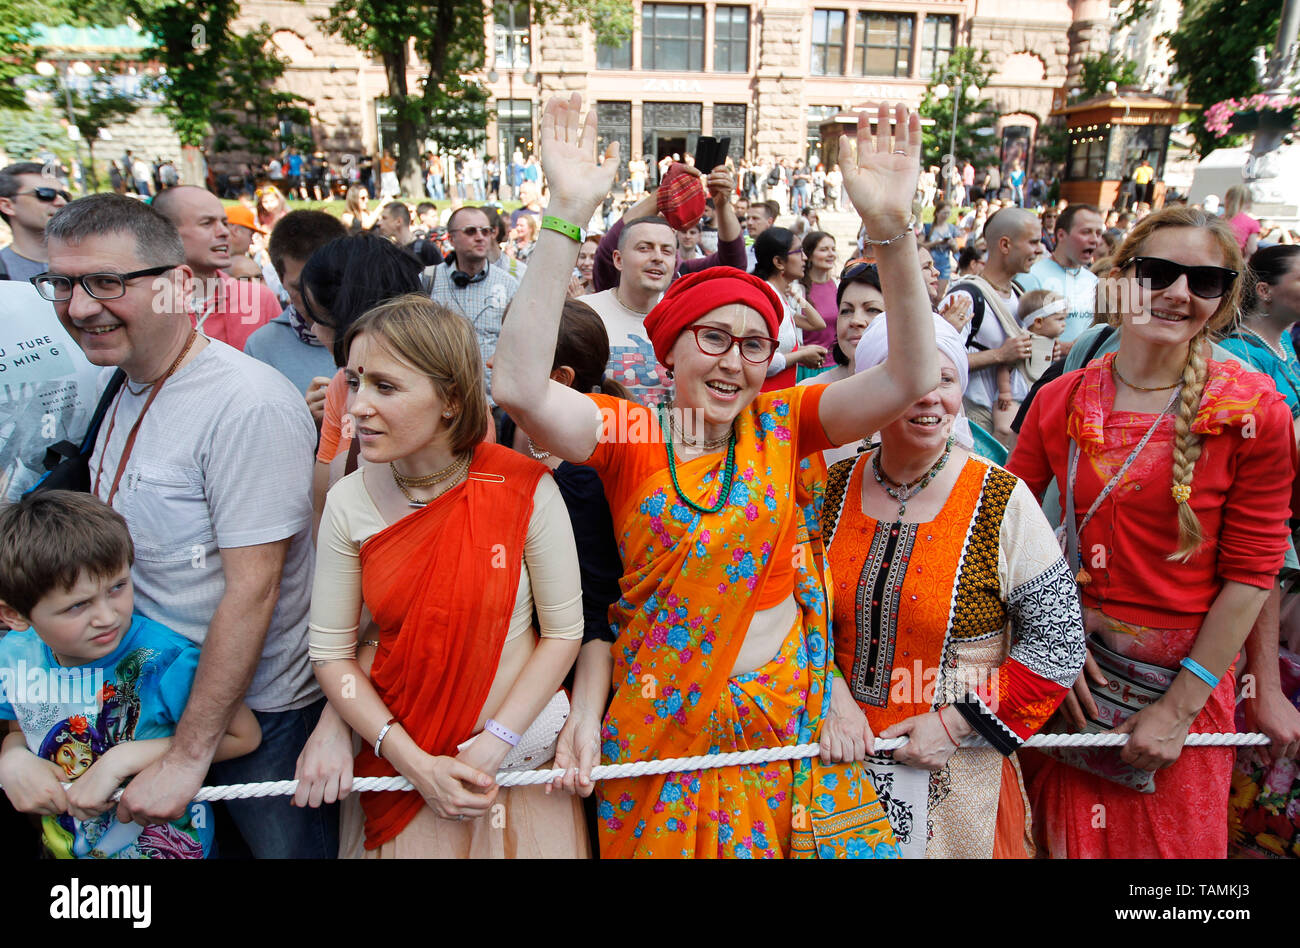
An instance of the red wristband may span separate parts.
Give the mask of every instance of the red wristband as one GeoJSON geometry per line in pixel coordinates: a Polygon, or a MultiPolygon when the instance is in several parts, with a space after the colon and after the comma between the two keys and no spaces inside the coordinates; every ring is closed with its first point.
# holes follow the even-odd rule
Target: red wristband
{"type": "Polygon", "coordinates": [[[960,747],[959,743],[953,738],[942,717],[942,710],[948,706],[943,706],[936,712],[942,726],[949,739],[953,743],[955,747],[960,747]]]}

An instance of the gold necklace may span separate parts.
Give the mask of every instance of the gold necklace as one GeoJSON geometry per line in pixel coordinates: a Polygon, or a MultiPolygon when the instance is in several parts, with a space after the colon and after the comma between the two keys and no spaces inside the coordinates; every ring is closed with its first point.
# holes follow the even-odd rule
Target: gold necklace
{"type": "Polygon", "coordinates": [[[446,485],[431,497],[423,500],[414,497],[403,483],[401,477],[390,462],[390,468],[393,474],[396,485],[407,500],[409,506],[416,508],[423,508],[456,485],[469,466],[471,454],[466,453],[451,466],[459,470],[450,471],[442,480],[447,481],[446,485]]]}
{"type": "Polygon", "coordinates": [[[1169,385],[1153,387],[1145,387],[1136,385],[1126,380],[1120,372],[1118,368],[1116,360],[1112,360],[1111,365],[1112,371],[1116,378],[1126,386],[1136,391],[1145,392],[1165,391],[1173,388],[1181,384],[1181,379],[1169,385]]]}
{"type": "Polygon", "coordinates": [[[725,436],[714,439],[707,439],[702,442],[691,441],[677,428],[675,418],[676,414],[672,398],[666,404],[669,424],[669,435],[672,440],[685,446],[696,449],[701,449],[707,453],[720,450],[729,444],[732,433],[730,428],[725,436]]]}
{"type": "Polygon", "coordinates": [[[400,474],[395,467],[395,462],[389,462],[393,475],[398,484],[407,487],[424,488],[429,487],[445,479],[451,475],[461,462],[461,457],[457,457],[448,465],[444,468],[427,475],[411,477],[400,474]]]}

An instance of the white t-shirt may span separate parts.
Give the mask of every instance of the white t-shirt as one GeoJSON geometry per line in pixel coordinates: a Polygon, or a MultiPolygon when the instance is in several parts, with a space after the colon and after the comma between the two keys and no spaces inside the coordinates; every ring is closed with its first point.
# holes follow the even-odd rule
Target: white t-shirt
{"type": "Polygon", "coordinates": [[[16,501],[45,474],[44,459],[47,447],[65,440],[81,445],[110,371],[92,365],[60,324],[51,303],[43,299],[29,282],[0,281],[0,505],[16,501]]]}
{"type": "MultiPolygon", "coordinates": [[[[136,610],[201,645],[226,588],[220,549],[258,545],[292,537],[260,663],[244,700],[255,711],[284,711],[304,706],[320,696],[307,657],[307,624],[313,565],[311,482],[316,431],[301,394],[280,372],[218,341],[211,341],[192,361],[167,380],[143,420],[112,504],[130,526],[136,557],[133,572],[136,610]]],[[[106,501],[128,436],[150,393],[134,394],[126,383],[103,425],[90,464],[92,489],[106,501]]]]}
{"type": "Polygon", "coordinates": [[[1037,289],[1047,289],[1062,295],[1067,301],[1066,327],[1059,341],[1072,342],[1091,326],[1094,320],[1097,286],[1100,279],[1086,267],[1071,269],[1064,268],[1049,255],[1037,261],[1028,272],[1017,277],[1016,282],[1028,292],[1037,289]]]}
{"type": "MultiPolygon", "coordinates": [[[[996,400],[998,391],[997,380],[997,365],[971,372],[965,396],[972,402],[991,410],[996,400]]],[[[978,332],[973,340],[991,350],[999,347],[1008,339],[996,314],[986,297],[983,318],[978,332]]],[[[1020,401],[1026,397],[1030,387],[1022,372],[1011,371],[1011,390],[1013,399],[1020,401]]],[[[1008,296],[997,295],[1014,319],[1018,309],[1018,299],[1014,293],[1008,296]]],[[[963,290],[959,289],[946,295],[940,305],[941,310],[951,297],[963,297],[973,302],[970,294],[963,290]]],[[[962,332],[964,336],[969,334],[971,323],[962,332]]]]}
{"type": "Polygon", "coordinates": [[[801,303],[803,287],[798,283],[791,284],[790,292],[784,293],[769,281],[773,289],[784,303],[784,310],[778,332],[778,349],[767,369],[767,377],[771,378],[787,368],[789,355],[802,343],[802,333],[795,321],[796,316],[802,311],[801,303]]]}
{"type": "Polygon", "coordinates": [[[615,295],[615,289],[611,288],[601,292],[581,297],[581,301],[597,312],[605,326],[609,338],[610,352],[606,375],[626,386],[638,402],[648,406],[661,404],[671,393],[673,385],[664,368],[658,364],[653,347],[644,329],[645,314],[637,313],[622,304],[615,295]]]}

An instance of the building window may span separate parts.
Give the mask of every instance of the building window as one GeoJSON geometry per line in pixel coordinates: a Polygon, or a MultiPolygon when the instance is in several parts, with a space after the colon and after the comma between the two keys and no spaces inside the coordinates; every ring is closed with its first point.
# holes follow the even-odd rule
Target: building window
{"type": "Polygon", "coordinates": [[[1090,126],[1071,131],[1069,152],[1067,162],[1067,180],[1104,180],[1110,136],[1109,131],[1090,126]]]}
{"type": "Polygon", "coordinates": [[[703,5],[672,4],[647,4],[642,5],[642,68],[648,70],[703,71],[705,25],[703,5]]]}
{"type": "Polygon", "coordinates": [[[520,2],[497,2],[494,7],[495,55],[497,65],[508,68],[531,66],[529,4],[526,0],[520,2]]]}
{"type": "Polygon", "coordinates": [[[845,34],[846,14],[843,10],[813,10],[811,71],[812,75],[842,75],[844,71],[845,34]]]}
{"type": "Polygon", "coordinates": [[[714,70],[722,72],[747,72],[748,66],[749,8],[733,6],[718,6],[715,13],[714,70]]]}
{"type": "Polygon", "coordinates": [[[942,70],[946,64],[955,44],[957,18],[953,16],[927,16],[923,20],[922,29],[920,77],[927,80],[942,70]]]}
{"type": "Polygon", "coordinates": [[[914,17],[907,15],[861,12],[857,16],[857,39],[854,58],[854,74],[859,75],[905,77],[911,74],[911,52],[914,17]]]}
{"type": "Polygon", "coordinates": [[[719,104],[714,105],[713,116],[713,134],[716,139],[730,138],[728,155],[738,164],[745,152],[746,112],[747,107],[743,104],[719,104]]]}
{"type": "Polygon", "coordinates": [[[609,101],[596,102],[598,145],[602,151],[609,142],[617,140],[620,144],[620,157],[619,180],[626,180],[628,163],[632,157],[631,140],[631,102],[609,101]]]}
{"type": "Polygon", "coordinates": [[[619,46],[611,46],[599,44],[597,48],[597,69],[631,70],[632,66],[632,37],[630,36],[619,46]]]}
{"type": "Polygon", "coordinates": [[[532,103],[528,99],[497,99],[496,106],[500,161],[504,163],[509,162],[514,152],[518,150],[525,159],[533,150],[532,103]]]}
{"type": "MultiPolygon", "coordinates": [[[[841,110],[839,106],[832,105],[826,106],[812,105],[807,108],[807,126],[805,156],[810,167],[815,168],[817,163],[823,161],[823,147],[821,125],[827,121],[833,119],[841,110]]],[[[831,141],[831,147],[838,148],[838,138],[831,141]]]]}

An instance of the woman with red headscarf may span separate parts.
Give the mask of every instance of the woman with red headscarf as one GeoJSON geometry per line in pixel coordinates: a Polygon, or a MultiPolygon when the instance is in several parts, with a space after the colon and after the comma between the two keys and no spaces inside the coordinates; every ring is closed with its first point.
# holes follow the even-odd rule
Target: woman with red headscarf
{"type": "Polygon", "coordinates": [[[833,670],[826,585],[812,491],[825,475],[819,452],[878,430],[939,381],[930,301],[919,273],[909,214],[919,168],[920,120],[899,105],[893,134],[886,106],[879,107],[876,136],[865,116],[859,125],[857,159],[847,138],[841,147],[847,187],[877,251],[890,321],[890,356],[881,366],[834,384],[760,393],[776,343],[782,303],[765,281],[731,268],[715,267],[677,281],[644,322],[658,360],[675,380],[675,404],[655,410],[604,396],[581,394],[549,378],[562,302],[580,238],[570,222],[587,220],[610,187],[618,164],[616,143],[598,161],[594,112],[580,122],[581,97],[548,102],[539,146],[552,197],[538,243],[494,356],[494,398],[544,450],[599,472],[609,503],[622,562],[621,597],[609,610],[615,646],[588,645],[579,661],[571,717],[557,749],[557,766],[573,769],[566,786],[589,794],[591,765],[786,746],[820,740],[824,759],[774,762],[603,782],[597,816],[602,856],[742,857],[898,855],[891,830],[864,768],[839,750],[853,699],[833,670]]]}

